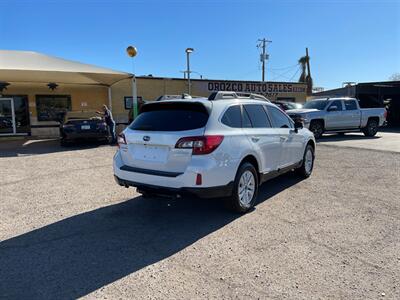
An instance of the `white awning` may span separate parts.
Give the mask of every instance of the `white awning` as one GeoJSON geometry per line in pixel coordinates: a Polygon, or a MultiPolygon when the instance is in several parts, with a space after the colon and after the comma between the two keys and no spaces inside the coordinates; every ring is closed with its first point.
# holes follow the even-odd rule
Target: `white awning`
{"type": "Polygon", "coordinates": [[[109,86],[123,79],[132,77],[132,74],[127,73],[68,60],[35,52],[29,51],[0,50],[0,81],[11,82],[30,82],[45,83],[54,82],[58,84],[62,83],[67,84],[77,84],[104,85],[109,86]]]}

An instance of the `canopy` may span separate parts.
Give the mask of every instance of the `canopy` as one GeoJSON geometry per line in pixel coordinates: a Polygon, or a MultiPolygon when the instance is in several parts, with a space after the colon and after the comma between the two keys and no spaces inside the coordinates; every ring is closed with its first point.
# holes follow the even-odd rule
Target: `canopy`
{"type": "Polygon", "coordinates": [[[123,79],[132,77],[130,73],[121,72],[110,69],[98,67],[93,65],[85,64],[39,53],[30,51],[0,50],[0,81],[13,82],[28,82],[49,83],[51,82],[69,84],[79,84],[102,85],[109,86],[123,79]]]}

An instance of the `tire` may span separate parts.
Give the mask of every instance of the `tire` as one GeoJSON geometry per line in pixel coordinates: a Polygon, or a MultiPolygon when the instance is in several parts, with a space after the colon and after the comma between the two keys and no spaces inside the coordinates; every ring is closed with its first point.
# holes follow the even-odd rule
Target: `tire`
{"type": "Polygon", "coordinates": [[[320,138],[322,135],[324,131],[324,127],[322,122],[320,121],[312,121],[310,125],[309,130],[313,132],[315,138],[320,138]]]}
{"type": "Polygon", "coordinates": [[[308,178],[311,174],[314,166],[315,152],[313,147],[309,144],[308,144],[304,152],[303,157],[302,165],[298,168],[296,169],[296,173],[300,176],[304,178],[308,178]]]}
{"type": "Polygon", "coordinates": [[[255,168],[251,163],[245,162],[239,168],[235,177],[233,188],[232,196],[227,199],[229,208],[234,211],[240,213],[244,213],[248,211],[254,207],[256,201],[258,189],[258,179],[257,172],[255,168]],[[241,193],[239,194],[240,189],[241,193]]]}
{"type": "Polygon", "coordinates": [[[376,120],[372,119],[370,119],[367,124],[367,125],[363,130],[364,135],[370,137],[375,136],[378,131],[378,122],[376,120]]]}

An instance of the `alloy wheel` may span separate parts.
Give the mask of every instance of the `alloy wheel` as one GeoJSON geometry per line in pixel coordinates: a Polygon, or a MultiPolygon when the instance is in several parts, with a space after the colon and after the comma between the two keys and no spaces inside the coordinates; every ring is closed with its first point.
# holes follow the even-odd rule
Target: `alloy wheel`
{"type": "Polygon", "coordinates": [[[238,194],[239,199],[240,203],[243,207],[249,207],[253,198],[255,191],[255,180],[254,176],[252,172],[248,170],[246,170],[241,176],[239,181],[238,194]]]}

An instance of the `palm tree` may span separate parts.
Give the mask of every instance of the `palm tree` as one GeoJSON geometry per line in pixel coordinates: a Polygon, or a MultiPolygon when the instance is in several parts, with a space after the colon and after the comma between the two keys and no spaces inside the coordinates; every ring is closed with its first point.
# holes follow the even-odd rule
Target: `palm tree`
{"type": "Polygon", "coordinates": [[[309,61],[310,57],[308,55],[301,57],[298,61],[298,62],[300,65],[301,69],[301,73],[299,78],[299,82],[307,83],[307,94],[311,95],[312,91],[313,81],[310,72],[309,67],[307,70],[307,66],[309,66],[309,61]],[[308,69],[308,73],[307,71],[308,69]]]}
{"type": "Polygon", "coordinates": [[[306,56],[302,56],[298,61],[299,64],[301,68],[301,74],[298,81],[301,82],[306,82],[307,75],[306,70],[307,63],[308,61],[308,57],[306,56]]]}

